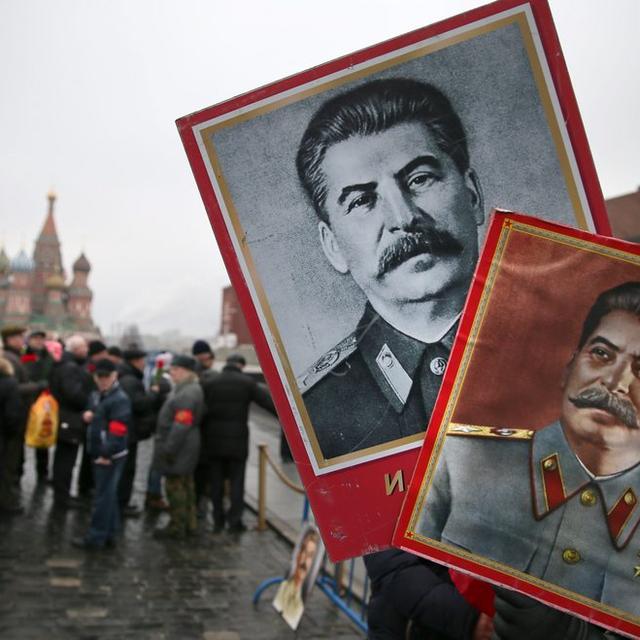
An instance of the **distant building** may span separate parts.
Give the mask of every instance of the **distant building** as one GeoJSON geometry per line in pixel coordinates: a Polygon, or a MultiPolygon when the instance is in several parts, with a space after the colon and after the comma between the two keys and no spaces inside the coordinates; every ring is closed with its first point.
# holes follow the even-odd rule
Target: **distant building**
{"type": "Polygon", "coordinates": [[[90,334],[98,332],[91,317],[92,292],[87,283],[91,265],[83,252],[73,264],[73,276],[68,284],[62,263],[61,250],[54,219],[55,193],[48,193],[48,212],[41,232],[35,243],[33,256],[29,257],[23,248],[11,261],[4,250],[0,248],[0,325],[13,324],[22,324],[34,329],[41,329],[61,333],[79,332],[90,334]]]}
{"type": "Polygon", "coordinates": [[[232,348],[241,345],[253,345],[252,339],[235,291],[232,286],[227,286],[223,290],[221,321],[219,336],[222,345],[232,348]]]}
{"type": "Polygon", "coordinates": [[[616,237],[635,242],[640,242],[640,187],[634,192],[607,200],[606,205],[613,234],[616,237]]]}

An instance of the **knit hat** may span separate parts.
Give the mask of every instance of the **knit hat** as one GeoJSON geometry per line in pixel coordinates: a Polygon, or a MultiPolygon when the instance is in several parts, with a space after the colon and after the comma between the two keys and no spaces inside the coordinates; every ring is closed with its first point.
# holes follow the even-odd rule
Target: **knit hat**
{"type": "Polygon", "coordinates": [[[182,354],[178,354],[173,357],[171,364],[171,366],[181,367],[188,370],[195,372],[197,367],[197,363],[195,359],[188,355],[182,354]]]}
{"type": "Polygon", "coordinates": [[[102,358],[95,363],[94,374],[100,376],[107,376],[116,371],[116,365],[111,360],[106,358],[102,358]]]}
{"type": "Polygon", "coordinates": [[[202,339],[198,339],[193,343],[192,350],[192,355],[196,355],[204,353],[209,353],[214,354],[208,342],[202,339]]]}
{"type": "Polygon", "coordinates": [[[19,325],[5,325],[0,332],[3,342],[7,340],[6,339],[16,335],[21,335],[25,333],[27,328],[19,325]]]}
{"type": "Polygon", "coordinates": [[[237,353],[232,353],[227,357],[226,362],[229,364],[234,364],[244,366],[246,365],[246,359],[241,354],[237,353]]]}
{"type": "Polygon", "coordinates": [[[122,358],[123,356],[122,350],[117,346],[113,345],[115,346],[109,346],[107,350],[108,354],[114,357],[122,358]]]}
{"type": "Polygon", "coordinates": [[[102,352],[107,351],[107,347],[102,341],[98,340],[91,340],[88,345],[88,356],[91,357],[97,354],[102,352]]]}
{"type": "Polygon", "coordinates": [[[127,349],[123,352],[123,356],[124,360],[128,361],[135,360],[146,357],[147,352],[138,348],[130,348],[132,349],[127,349]]]}

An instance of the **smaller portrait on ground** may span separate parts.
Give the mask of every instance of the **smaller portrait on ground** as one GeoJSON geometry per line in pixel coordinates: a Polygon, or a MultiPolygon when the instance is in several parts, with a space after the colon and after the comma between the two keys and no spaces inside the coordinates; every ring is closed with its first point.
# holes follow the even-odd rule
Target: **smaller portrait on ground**
{"type": "Polygon", "coordinates": [[[472,285],[441,392],[394,540],[397,545],[515,589],[615,630],[640,633],[640,381],[640,246],[594,235],[517,214],[496,212],[472,285]]]}
{"type": "Polygon", "coordinates": [[[297,629],[304,611],[305,604],[315,583],[318,572],[324,556],[324,547],[318,530],[315,525],[307,523],[303,528],[292,556],[292,562],[285,580],[280,584],[273,602],[273,606],[293,630],[297,629]]]}

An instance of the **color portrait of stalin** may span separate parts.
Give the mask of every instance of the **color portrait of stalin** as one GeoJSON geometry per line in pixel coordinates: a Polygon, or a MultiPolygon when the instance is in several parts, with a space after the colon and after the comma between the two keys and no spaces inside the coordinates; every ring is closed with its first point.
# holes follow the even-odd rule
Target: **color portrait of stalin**
{"type": "Polygon", "coordinates": [[[562,401],[558,420],[538,431],[450,423],[433,481],[428,491],[416,533],[476,554],[611,606],[640,616],[640,539],[636,534],[640,516],[640,314],[640,282],[628,282],[600,293],[587,315],[576,348],[562,379],[562,401]]]}

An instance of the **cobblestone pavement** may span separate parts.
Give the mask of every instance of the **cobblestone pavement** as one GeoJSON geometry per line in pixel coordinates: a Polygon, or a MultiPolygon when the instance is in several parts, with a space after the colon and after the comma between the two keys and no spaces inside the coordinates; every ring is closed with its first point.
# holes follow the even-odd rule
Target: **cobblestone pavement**
{"type": "MultiPolygon", "coordinates": [[[[165,515],[126,519],[123,535],[116,549],[98,552],[86,552],[72,548],[70,538],[85,531],[89,512],[57,512],[52,509],[52,491],[49,486],[35,486],[32,451],[28,451],[22,485],[25,515],[0,519],[0,638],[10,640],[31,639],[134,639],[168,640],[315,639],[355,640],[364,637],[318,590],[313,593],[297,633],[293,633],[272,609],[273,587],[265,593],[260,604],[254,608],[251,601],[254,590],[264,579],[282,574],[289,562],[290,547],[271,531],[260,533],[254,530],[255,517],[246,513],[247,532],[239,535],[211,533],[210,515],[199,523],[199,534],[187,542],[159,541],[152,538],[152,528],[164,524],[165,515]]],[[[141,447],[142,464],[136,482],[138,505],[141,501],[149,447],[141,447]]]]}

